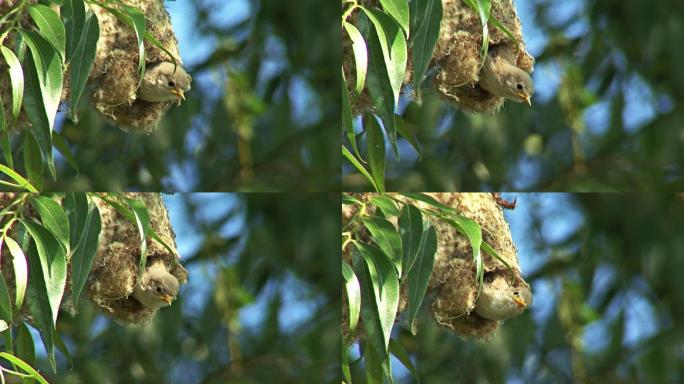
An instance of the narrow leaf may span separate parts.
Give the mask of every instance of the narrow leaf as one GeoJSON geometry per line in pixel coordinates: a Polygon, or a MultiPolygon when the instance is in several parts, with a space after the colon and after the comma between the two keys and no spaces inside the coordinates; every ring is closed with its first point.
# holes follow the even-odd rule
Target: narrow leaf
{"type": "MultiPolygon", "coordinates": [[[[352,42],[352,47],[354,54],[356,74],[356,84],[355,89],[357,95],[361,94],[365,85],[368,63],[368,56],[366,43],[358,29],[352,24],[344,21],[344,27],[352,42]]],[[[346,84],[345,89],[346,91],[346,84]]]]}
{"type": "Polygon", "coordinates": [[[61,134],[57,131],[53,131],[52,138],[53,144],[66,160],[69,165],[77,172],[77,178],[80,171],[77,162],[73,155],[69,146],[64,139],[61,134]]]}
{"type": "Polygon", "coordinates": [[[77,305],[79,296],[85,285],[94,260],[97,254],[99,236],[101,228],[101,223],[100,214],[98,209],[91,201],[80,239],[71,259],[72,275],[72,293],[74,305],[77,305]]]}
{"type": "Polygon", "coordinates": [[[341,87],[342,95],[342,121],[345,132],[355,154],[358,158],[362,160],[362,158],[357,147],[356,136],[354,129],[353,123],[353,119],[349,97],[347,89],[345,77],[343,71],[341,75],[342,77],[341,87]]]}
{"type": "Polygon", "coordinates": [[[38,27],[41,35],[47,40],[58,53],[64,63],[65,53],[65,43],[66,45],[65,29],[64,25],[55,11],[47,6],[39,4],[28,6],[28,12],[38,27]]]}
{"type": "Polygon", "coordinates": [[[385,192],[385,142],[383,132],[375,118],[376,117],[371,116],[365,120],[368,152],[368,160],[371,174],[378,192],[385,192]]]}
{"type": "Polygon", "coordinates": [[[29,364],[34,365],[36,360],[35,355],[35,347],[33,338],[29,330],[27,325],[22,321],[17,325],[15,333],[15,344],[16,356],[20,358],[29,364]]]}
{"type": "Polygon", "coordinates": [[[9,292],[2,274],[0,274],[0,319],[4,320],[8,323],[12,322],[13,315],[11,299],[9,293],[9,292]]]}
{"type": "Polygon", "coordinates": [[[135,220],[141,240],[141,254],[139,266],[139,273],[145,270],[147,255],[147,238],[150,231],[150,221],[147,209],[142,201],[135,199],[128,199],[129,205],[135,216],[135,220]]]}
{"type": "Polygon", "coordinates": [[[402,276],[402,258],[401,254],[402,250],[401,238],[397,230],[392,223],[385,219],[377,216],[375,217],[363,217],[362,220],[366,228],[370,231],[372,240],[376,243],[393,264],[396,269],[398,276],[402,276]]]}
{"type": "Polygon", "coordinates": [[[379,191],[379,189],[370,173],[366,170],[364,166],[359,162],[349,150],[343,145],[342,148],[342,154],[357,170],[363,174],[373,187],[375,191],[379,191]]]}
{"type": "MultiPolygon", "coordinates": [[[[85,23],[83,30],[83,35],[76,46],[73,53],[73,58],[70,69],[71,88],[70,99],[70,110],[72,115],[76,116],[79,101],[86,84],[88,78],[95,58],[97,43],[99,39],[100,32],[97,18],[92,14],[85,23]]],[[[75,2],[83,0],[70,0],[75,2]]]]}
{"type": "Polygon", "coordinates": [[[9,67],[9,71],[12,88],[12,99],[13,101],[12,114],[15,120],[18,118],[20,111],[23,98],[24,88],[24,74],[20,63],[13,51],[4,46],[0,46],[0,51],[3,55],[9,67]]]}
{"type": "Polygon", "coordinates": [[[12,179],[20,186],[30,192],[39,192],[30,182],[13,170],[4,165],[0,164],[0,171],[12,179]]]}
{"type": "Polygon", "coordinates": [[[67,217],[61,205],[49,197],[43,196],[31,196],[30,201],[31,205],[37,210],[44,226],[60,243],[68,253],[70,241],[69,226],[67,217]]]}
{"type": "Polygon", "coordinates": [[[18,243],[13,239],[5,236],[4,241],[12,257],[13,266],[15,277],[15,285],[16,289],[15,298],[15,307],[19,310],[23,303],[26,290],[28,277],[27,262],[24,253],[18,243]]]}
{"type": "Polygon", "coordinates": [[[437,244],[436,232],[434,226],[429,226],[423,233],[421,239],[417,257],[412,269],[408,274],[408,294],[409,298],[408,311],[408,323],[413,334],[416,334],[414,322],[424,298],[432,273],[437,244]]]}
{"type": "Polygon", "coordinates": [[[388,14],[392,16],[402,29],[407,37],[409,36],[409,11],[408,2],[405,0],[380,0],[382,7],[388,14]]]}
{"type": "Polygon", "coordinates": [[[351,332],[355,330],[360,315],[361,301],[361,294],[359,282],[352,268],[344,261],[342,263],[342,272],[345,283],[347,298],[349,309],[349,331],[351,332]]]}
{"type": "Polygon", "coordinates": [[[399,216],[400,212],[395,202],[391,198],[386,195],[376,195],[371,198],[371,203],[375,205],[382,210],[385,216],[399,216]]]}
{"type": "Polygon", "coordinates": [[[402,262],[404,269],[404,274],[409,274],[419,253],[419,248],[423,234],[423,219],[420,210],[416,207],[410,204],[405,204],[403,208],[398,222],[402,245],[402,262]]]}
{"type": "Polygon", "coordinates": [[[388,348],[391,331],[395,320],[399,301],[399,280],[394,266],[388,257],[379,250],[374,247],[359,243],[355,243],[367,266],[370,273],[376,305],[377,305],[380,324],[383,335],[385,352],[387,352],[388,348]]]}
{"type": "Polygon", "coordinates": [[[412,0],[411,7],[415,10],[410,14],[415,20],[414,22],[417,29],[412,36],[412,48],[413,74],[412,78],[415,92],[419,100],[422,81],[432,57],[433,51],[439,36],[440,26],[443,14],[442,5],[441,0],[412,0]]]}
{"type": "Polygon", "coordinates": [[[83,0],[64,0],[64,5],[61,9],[61,16],[65,27],[66,37],[66,57],[67,61],[71,61],[74,55],[74,53],[82,37],[86,21],[86,12],[85,5],[83,0]]]}
{"type": "Polygon", "coordinates": [[[27,176],[36,187],[38,189],[42,190],[43,184],[43,163],[41,154],[41,150],[36,139],[32,131],[26,130],[23,136],[23,150],[22,152],[25,171],[26,169],[27,176]]]}
{"type": "Polygon", "coordinates": [[[48,384],[47,380],[42,376],[33,368],[28,364],[20,359],[8,353],[4,352],[0,352],[0,358],[4,358],[27,373],[40,384],[48,384]]]}

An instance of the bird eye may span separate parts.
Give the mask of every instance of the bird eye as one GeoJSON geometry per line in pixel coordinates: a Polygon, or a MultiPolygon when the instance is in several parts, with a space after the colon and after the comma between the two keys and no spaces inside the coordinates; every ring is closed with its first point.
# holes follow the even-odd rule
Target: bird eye
{"type": "Polygon", "coordinates": [[[169,87],[173,87],[175,86],[175,82],[171,80],[169,80],[167,84],[169,87]]]}
{"type": "Polygon", "coordinates": [[[515,291],[512,293],[516,296],[520,295],[519,294],[519,291],[515,291]]]}
{"type": "Polygon", "coordinates": [[[517,89],[519,90],[523,90],[524,88],[524,86],[520,83],[519,82],[516,86],[517,89]]]}
{"type": "Polygon", "coordinates": [[[162,288],[159,286],[156,287],[156,292],[160,293],[162,292],[162,288]]]}

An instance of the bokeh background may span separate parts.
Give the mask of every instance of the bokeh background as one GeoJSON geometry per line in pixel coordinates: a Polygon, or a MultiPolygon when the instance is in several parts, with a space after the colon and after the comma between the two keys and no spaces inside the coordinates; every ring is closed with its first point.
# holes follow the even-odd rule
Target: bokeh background
{"type": "MultiPolygon", "coordinates": [[[[684,107],[681,102],[684,97],[684,74],[679,63],[684,62],[684,45],[672,42],[684,40],[684,20],[680,1],[663,1],[656,3],[640,0],[626,2],[614,0],[514,0],[521,21],[527,49],[537,59],[533,76],[536,89],[532,107],[508,101],[495,115],[473,115],[459,111],[429,90],[423,91],[423,105],[418,105],[407,97],[402,98],[398,112],[422,145],[422,160],[404,139],[400,143],[400,162],[388,148],[387,191],[493,191],[504,190],[549,191],[681,191],[684,187],[684,107]]],[[[370,190],[367,182],[345,161],[343,169],[344,190],[370,190]]]]}
{"type": "MultiPolygon", "coordinates": [[[[393,336],[408,350],[422,383],[666,383],[684,382],[684,293],[680,284],[684,270],[684,194],[503,194],[508,199],[517,198],[518,207],[505,213],[517,248],[522,270],[533,290],[534,304],[522,315],[506,321],[490,342],[462,340],[424,316],[417,336],[413,336],[403,327],[395,327],[393,336]]],[[[396,383],[416,382],[398,360],[392,360],[396,383]]]]}
{"type": "Polygon", "coordinates": [[[335,3],[304,0],[292,2],[247,0],[165,1],[177,35],[182,59],[193,78],[192,88],[182,106],[171,109],[157,130],[150,136],[125,133],[97,116],[91,111],[84,113],[76,125],[60,112],[56,129],[66,137],[80,168],[80,175],[59,156],[57,182],[46,181],[45,190],[112,191],[127,190],[176,191],[329,191],[339,183],[340,163],[338,129],[340,123],[339,82],[340,42],[337,24],[339,8],[335,3]]]}
{"type": "Polygon", "coordinates": [[[87,300],[81,300],[76,317],[62,311],[56,325],[72,356],[72,365],[58,352],[58,373],[52,373],[37,332],[33,332],[41,372],[53,383],[315,383],[338,382],[337,363],[340,349],[339,316],[339,246],[340,200],[337,194],[173,194],[164,197],[177,238],[178,249],[189,272],[188,283],[182,287],[178,299],[172,306],[160,310],[149,325],[141,327],[119,325],[93,309],[87,300]]]}

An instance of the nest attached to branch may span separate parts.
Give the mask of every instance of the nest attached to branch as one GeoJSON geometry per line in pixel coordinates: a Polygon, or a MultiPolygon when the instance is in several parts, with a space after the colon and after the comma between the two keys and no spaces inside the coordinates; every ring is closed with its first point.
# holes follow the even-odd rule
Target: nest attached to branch
{"type": "MultiPolygon", "coordinates": [[[[449,101],[458,105],[461,109],[472,112],[489,113],[496,111],[503,105],[505,99],[490,94],[477,85],[482,64],[481,50],[482,44],[482,25],[478,14],[461,0],[442,0],[443,12],[439,36],[428,71],[436,70],[436,74],[432,82],[437,92],[449,101]]],[[[513,41],[489,22],[489,46],[505,45],[516,57],[516,65],[529,73],[533,72],[534,60],[526,50],[523,39],[521,23],[512,0],[492,0],[491,5],[491,16],[495,18],[512,33],[518,43],[513,41]]],[[[345,37],[343,41],[343,67],[349,91],[352,95],[356,79],[354,67],[354,56],[349,39],[345,37]]],[[[362,112],[372,104],[366,90],[353,107],[355,112],[362,112]]],[[[411,53],[409,49],[408,66],[403,85],[410,84],[413,75],[411,53]]],[[[377,0],[363,0],[359,2],[365,6],[377,6],[377,0]]]]}
{"type": "MultiPolygon", "coordinates": [[[[95,307],[118,322],[128,324],[145,325],[151,321],[157,311],[142,305],[131,296],[137,281],[137,275],[141,252],[141,242],[137,227],[100,199],[93,199],[99,210],[101,219],[101,229],[97,252],[85,289],[95,307]]],[[[169,221],[168,213],[160,195],[156,193],[124,193],[125,197],[142,200],[149,213],[150,225],[158,235],[173,251],[172,253],[154,239],[147,239],[148,255],[147,262],[148,266],[156,259],[162,261],[169,272],[177,278],[180,284],[187,283],[187,272],[181,264],[176,248],[175,235],[169,221]]],[[[15,298],[15,279],[11,256],[4,244],[1,252],[3,256],[0,268],[10,293],[12,303],[15,298]]],[[[65,294],[62,300],[61,308],[70,312],[75,312],[71,302],[67,297],[71,292],[71,269],[68,265],[65,294]]],[[[14,199],[15,193],[0,193],[0,208],[14,199]]],[[[28,311],[26,300],[21,311],[28,311]]],[[[30,213],[33,207],[27,206],[30,213]]]]}
{"type": "MultiPolygon", "coordinates": [[[[136,97],[139,78],[138,67],[139,53],[135,31],[107,10],[97,5],[87,4],[97,19],[100,31],[95,58],[84,94],[91,93],[91,104],[100,115],[112,121],[122,129],[147,133],[151,133],[156,127],[167,110],[172,106],[175,102],[147,102],[136,97]]],[[[150,66],[164,61],[175,62],[182,67],[178,46],[169,15],[165,8],[163,0],[122,0],[124,4],[140,9],[146,18],[146,31],[156,38],[174,57],[170,57],[166,52],[145,40],[146,65],[150,66]]],[[[0,96],[4,107],[6,118],[11,118],[12,93],[8,68],[3,58],[0,62],[0,96]]],[[[70,77],[68,69],[64,74],[61,102],[68,102],[70,93],[70,77]]],[[[23,106],[22,111],[17,121],[9,121],[8,125],[18,130],[29,125],[23,106]]],[[[34,26],[27,12],[21,19],[21,26],[30,30],[34,26]]],[[[0,15],[16,4],[16,0],[0,2],[0,15]]],[[[11,33],[5,45],[9,47],[13,47],[15,37],[11,33]]],[[[36,0],[27,0],[28,4],[36,3],[36,0]]],[[[121,8],[112,2],[111,7],[121,8]]]]}
{"type": "MultiPolygon", "coordinates": [[[[476,269],[469,240],[450,225],[438,219],[430,219],[436,230],[438,243],[432,275],[430,279],[424,303],[432,302],[429,311],[436,322],[463,338],[490,339],[502,322],[483,318],[473,311],[476,305],[477,295],[476,269]]],[[[529,286],[524,280],[520,269],[515,246],[513,242],[508,224],[504,218],[502,209],[490,193],[434,193],[428,194],[440,202],[455,209],[462,215],[476,221],[482,228],[483,241],[488,243],[511,268],[514,272],[515,286],[529,286]]],[[[492,282],[492,286],[503,291],[508,290],[511,277],[509,269],[501,262],[482,251],[485,278],[492,282]]],[[[343,225],[347,223],[356,212],[356,206],[343,205],[342,214],[343,225]]],[[[407,287],[404,283],[401,288],[401,294],[398,312],[406,311],[408,303],[407,287]]],[[[348,332],[348,315],[345,297],[343,307],[343,331],[348,332]]],[[[397,195],[400,199],[420,207],[430,207],[425,203],[413,200],[397,195]]],[[[368,202],[374,194],[359,194],[354,196],[368,202]]],[[[342,256],[344,260],[351,263],[350,245],[342,256]]],[[[344,333],[344,340],[350,340],[350,335],[344,333]]],[[[369,206],[369,211],[373,211],[374,207],[369,206]]],[[[366,232],[361,236],[369,236],[366,232]]]]}

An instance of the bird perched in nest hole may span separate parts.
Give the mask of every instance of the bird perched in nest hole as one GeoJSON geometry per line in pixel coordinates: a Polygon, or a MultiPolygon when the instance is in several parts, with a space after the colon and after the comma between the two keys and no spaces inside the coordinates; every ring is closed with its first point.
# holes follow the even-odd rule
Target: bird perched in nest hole
{"type": "Polygon", "coordinates": [[[162,260],[153,260],[146,268],[141,277],[139,282],[135,287],[132,296],[145,307],[155,310],[171,304],[175,299],[178,293],[179,287],[178,279],[174,276],[170,274],[162,260]]]}
{"type": "Polygon", "coordinates": [[[522,285],[510,286],[503,275],[498,275],[491,277],[485,276],[486,278],[474,310],[479,315],[484,318],[491,320],[499,321],[514,317],[521,313],[532,304],[532,292],[527,284],[522,285]]]}
{"type": "Polygon", "coordinates": [[[501,97],[518,102],[526,101],[531,107],[531,98],[534,92],[534,85],[529,74],[515,65],[515,56],[512,50],[508,45],[499,45],[491,46],[480,74],[480,79],[478,85],[486,91],[495,96],[501,97]]]}
{"type": "Polygon", "coordinates": [[[168,62],[163,62],[146,69],[142,82],[138,91],[138,97],[143,100],[150,102],[163,102],[176,101],[180,105],[181,100],[185,100],[184,92],[190,90],[191,77],[180,65],[174,66],[174,63],[168,62]]]}

